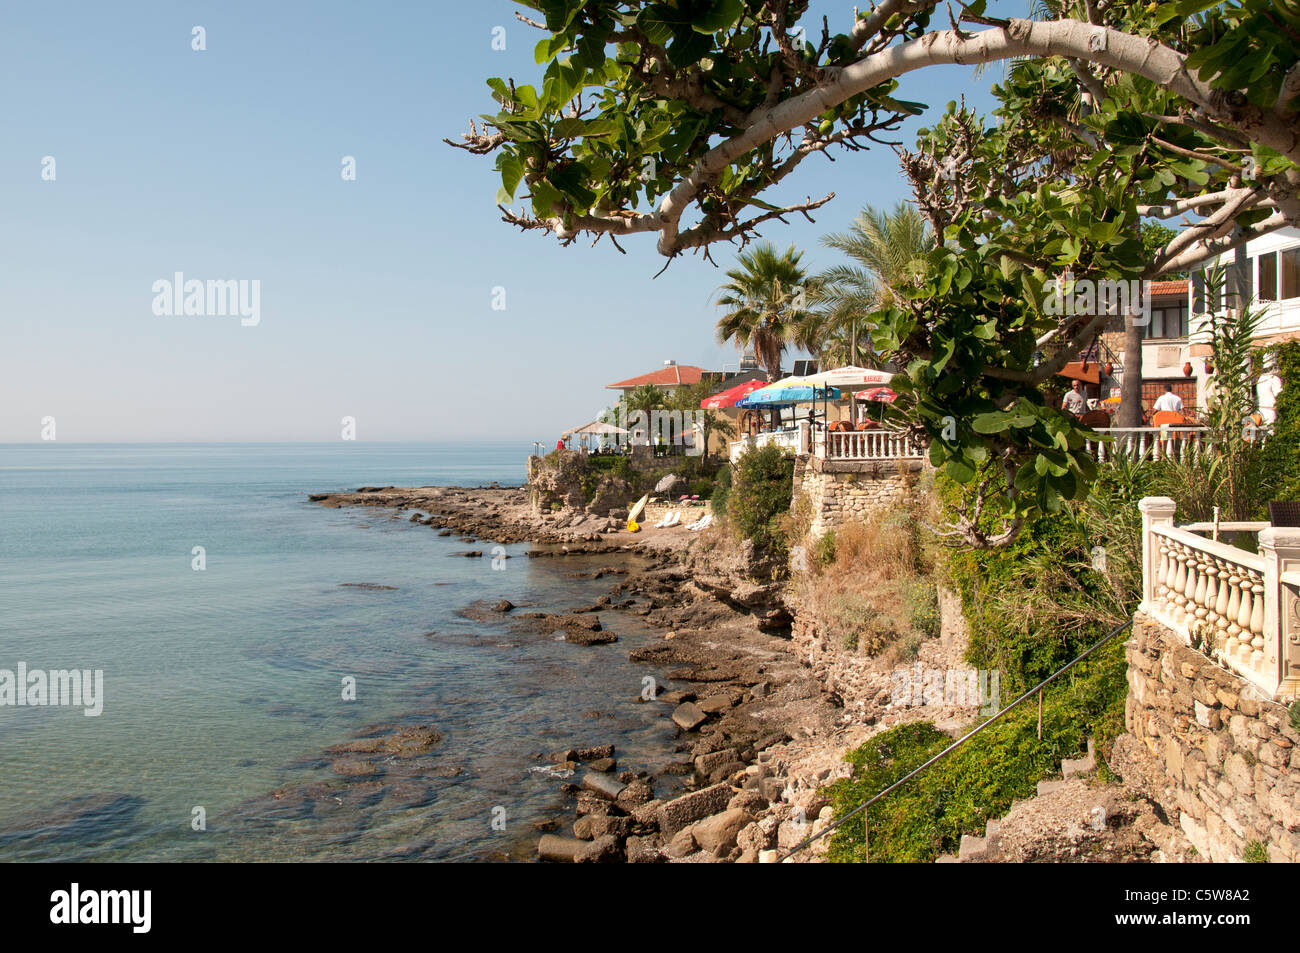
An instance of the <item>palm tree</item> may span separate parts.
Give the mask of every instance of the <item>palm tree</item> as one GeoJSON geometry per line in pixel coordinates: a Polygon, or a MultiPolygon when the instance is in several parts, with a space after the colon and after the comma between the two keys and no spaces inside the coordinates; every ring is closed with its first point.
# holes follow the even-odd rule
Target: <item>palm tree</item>
{"type": "Polygon", "coordinates": [[[827,318],[827,331],[849,327],[870,313],[899,303],[901,290],[916,280],[923,267],[923,258],[937,245],[933,233],[923,216],[911,205],[901,202],[890,212],[868,206],[863,208],[848,232],[830,233],[822,238],[822,245],[843,252],[852,263],[833,266],[818,276],[816,299],[827,318]]]}
{"type": "Polygon", "coordinates": [[[870,314],[900,302],[900,291],[916,280],[923,267],[924,256],[936,246],[932,230],[921,214],[908,203],[899,203],[891,212],[865,206],[847,232],[831,233],[822,238],[822,245],[843,252],[852,262],[833,266],[812,281],[815,315],[797,335],[798,344],[816,354],[821,364],[875,366],[877,362],[868,342],[859,341],[859,326],[870,314]]]}
{"type": "Polygon", "coordinates": [[[802,320],[806,317],[809,291],[806,272],[800,265],[801,254],[793,246],[779,254],[772,244],[764,242],[738,256],[739,266],[727,272],[728,282],[722,286],[716,304],[730,310],[717,322],[716,330],[719,343],[734,342],[739,349],[752,348],[756,359],[771,382],[781,375],[781,358],[802,320]]]}

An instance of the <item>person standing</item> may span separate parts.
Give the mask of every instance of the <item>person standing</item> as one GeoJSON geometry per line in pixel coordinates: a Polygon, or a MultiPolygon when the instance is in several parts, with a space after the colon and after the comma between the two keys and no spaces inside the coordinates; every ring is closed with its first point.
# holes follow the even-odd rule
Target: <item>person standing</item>
{"type": "Polygon", "coordinates": [[[1081,416],[1085,412],[1087,404],[1082,382],[1076,379],[1072,384],[1071,390],[1065,394],[1062,403],[1062,408],[1065,412],[1077,417],[1081,416]]]}
{"type": "Polygon", "coordinates": [[[1164,392],[1155,402],[1152,409],[1156,412],[1170,412],[1182,414],[1184,405],[1182,400],[1178,395],[1174,393],[1171,384],[1165,384],[1164,392]]]}

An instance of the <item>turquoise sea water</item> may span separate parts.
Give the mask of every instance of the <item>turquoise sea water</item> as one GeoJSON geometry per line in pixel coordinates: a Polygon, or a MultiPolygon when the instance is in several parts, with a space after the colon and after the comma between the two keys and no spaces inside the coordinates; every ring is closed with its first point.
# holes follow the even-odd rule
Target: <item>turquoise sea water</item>
{"type": "Polygon", "coordinates": [[[307,494],[371,485],[521,484],[528,447],[513,445],[0,445],[0,668],[103,670],[103,713],[89,718],[78,707],[0,707],[0,860],[525,859],[536,842],[533,821],[563,815],[557,780],[531,770],[536,752],[614,741],[623,766],[656,770],[670,759],[671,728],[656,707],[636,700],[647,669],[628,662],[628,651],[654,637],[632,617],[611,613],[601,619],[621,637],[613,645],[588,647],[455,614],[479,599],[559,609],[592,602],[616,580],[574,579],[575,572],[612,563],[611,557],[523,558],[528,545],[512,545],[500,572],[488,560],[450,556],[467,545],[380,509],[323,509],[306,502],[307,494]],[[321,751],[381,724],[433,726],[444,736],[417,774],[399,764],[372,778],[342,779],[321,751]],[[205,547],[206,570],[191,568],[195,546],[205,547]],[[342,700],[345,677],[356,679],[356,701],[342,700]],[[208,830],[191,829],[201,806],[208,830]]]}

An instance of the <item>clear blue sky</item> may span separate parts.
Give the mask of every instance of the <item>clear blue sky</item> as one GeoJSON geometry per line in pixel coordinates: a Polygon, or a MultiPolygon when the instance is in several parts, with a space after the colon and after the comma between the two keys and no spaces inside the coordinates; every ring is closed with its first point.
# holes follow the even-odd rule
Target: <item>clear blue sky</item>
{"type": "MultiPolygon", "coordinates": [[[[108,4],[97,2],[3,5],[0,14],[0,442],[37,442],[43,416],[55,416],[59,442],[336,440],[345,414],[356,418],[358,440],[553,439],[560,430],[590,420],[612,397],[603,385],[659,367],[665,359],[717,368],[738,358],[714,341],[712,296],[723,274],[698,257],[679,258],[662,277],[652,235],[626,241],[626,257],[606,243],[560,248],[552,238],[518,232],[498,220],[492,163],[442,144],[493,105],[483,80],[492,75],[533,81],[536,32],[514,20],[510,2],[257,2],[108,4]],[[231,317],[156,317],[153,282],[180,270],[188,278],[261,280],[261,322],[252,328],[231,317]],[[357,181],[339,177],[344,155],[356,156],[357,181]],[[195,24],[206,28],[206,52],[190,49],[195,24]],[[496,25],[507,27],[507,51],[490,47],[496,25]],[[490,308],[496,285],[507,289],[507,311],[490,308]],[[56,181],[40,178],[44,156],[55,157],[56,181]]],[[[894,155],[884,147],[829,163],[816,157],[782,187],[786,199],[837,192],[816,223],[770,224],[763,237],[804,247],[814,268],[835,259],[816,245],[819,234],[844,228],[863,204],[891,205],[908,195],[894,155]]],[[[960,95],[985,110],[998,66],[978,77],[958,67],[905,78],[901,94],[938,108],[960,95]]],[[[820,0],[813,10],[841,28],[852,19],[852,0],[820,0]]],[[[719,246],[713,256],[726,269],[735,252],[719,246]]]]}

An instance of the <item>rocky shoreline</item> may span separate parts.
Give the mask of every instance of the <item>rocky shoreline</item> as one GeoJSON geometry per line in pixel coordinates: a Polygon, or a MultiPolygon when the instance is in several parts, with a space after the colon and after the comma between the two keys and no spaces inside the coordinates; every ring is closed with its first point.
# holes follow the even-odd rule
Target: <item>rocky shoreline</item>
{"type": "MultiPolygon", "coordinates": [[[[496,616],[515,624],[563,632],[565,639],[584,645],[608,641],[596,613],[631,613],[662,633],[658,642],[629,654],[684,688],[670,688],[648,673],[641,702],[658,705],[675,726],[675,760],[664,772],[684,778],[685,792],[666,801],[655,797],[655,779],[643,771],[621,770],[612,745],[577,746],[540,755],[536,767],[556,778],[573,801],[573,814],[539,824],[538,857],[561,862],[770,862],[829,823],[831,811],[817,790],[834,775],[848,773],[840,755],[858,733],[845,728],[838,697],[827,693],[796,654],[780,584],[756,584],[746,572],[751,553],[728,546],[687,548],[695,535],[670,531],[627,534],[619,521],[579,512],[535,514],[523,488],[363,487],[351,493],[313,494],[310,501],[326,507],[371,506],[394,510],[436,532],[486,544],[530,542],[533,559],[611,553],[646,557],[646,569],[623,575],[616,569],[594,571],[621,577],[598,603],[552,614],[525,612],[508,603],[469,606],[461,613],[470,618],[496,616]]],[[[823,846],[820,842],[794,859],[817,859],[823,846]]]]}

